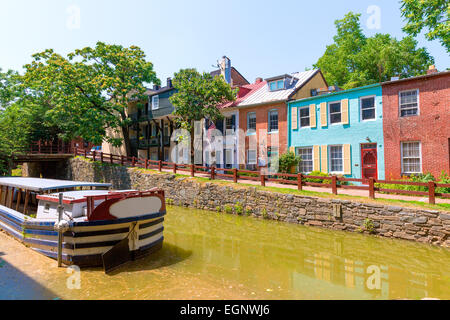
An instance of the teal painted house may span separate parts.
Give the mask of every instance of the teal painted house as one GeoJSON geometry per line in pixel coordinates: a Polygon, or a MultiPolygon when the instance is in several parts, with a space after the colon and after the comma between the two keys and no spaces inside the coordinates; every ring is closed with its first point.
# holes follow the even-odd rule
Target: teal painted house
{"type": "Polygon", "coordinates": [[[342,175],[347,177],[368,179],[372,177],[379,179],[385,179],[382,97],[382,87],[378,84],[347,90],[334,92],[294,101],[288,102],[288,148],[303,158],[299,166],[299,172],[308,173],[315,171],[320,171],[331,174],[342,175]]]}

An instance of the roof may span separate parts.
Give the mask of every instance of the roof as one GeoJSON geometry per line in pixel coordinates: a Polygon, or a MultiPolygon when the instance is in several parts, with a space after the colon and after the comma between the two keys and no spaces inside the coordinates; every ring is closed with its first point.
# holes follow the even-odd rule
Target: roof
{"type": "Polygon", "coordinates": [[[289,101],[289,104],[295,103],[297,102],[304,101],[319,100],[327,98],[327,97],[336,96],[353,92],[357,91],[372,88],[379,87],[382,85],[378,83],[368,85],[345,90],[342,90],[333,92],[305,98],[289,101]]]}
{"type": "MultiPolygon", "coordinates": [[[[235,85],[245,85],[249,84],[249,83],[245,77],[234,67],[232,65],[231,70],[231,77],[235,85]]],[[[211,72],[210,71],[211,76],[216,77],[214,76],[219,76],[221,75],[221,71],[222,70],[218,69],[211,72]]]]}
{"type": "Polygon", "coordinates": [[[82,187],[111,187],[111,184],[107,183],[95,183],[89,182],[71,181],[65,180],[47,179],[35,178],[13,177],[7,177],[5,178],[0,178],[0,185],[23,189],[40,192],[48,190],[52,190],[69,188],[82,187]]]}
{"type": "Polygon", "coordinates": [[[235,101],[227,102],[217,107],[220,109],[228,108],[237,106],[243,101],[249,97],[259,89],[267,84],[267,82],[263,81],[262,82],[256,83],[241,86],[237,87],[239,88],[238,96],[235,101]]]}
{"type": "MultiPolygon", "coordinates": [[[[86,197],[95,196],[104,196],[112,194],[118,194],[131,192],[136,190],[123,190],[119,191],[101,190],[84,190],[80,191],[74,191],[62,192],[63,196],[63,203],[69,204],[81,202],[86,202],[86,197]]],[[[59,193],[54,193],[52,194],[37,195],[37,199],[52,202],[59,202],[59,193]]]]}
{"type": "Polygon", "coordinates": [[[385,85],[396,84],[400,82],[402,82],[418,80],[424,79],[432,77],[446,75],[450,75],[450,71],[443,71],[441,72],[437,72],[429,74],[412,77],[400,79],[396,80],[388,81],[381,83],[381,85],[385,85]]]}
{"type": "Polygon", "coordinates": [[[287,89],[280,90],[274,91],[270,91],[267,85],[262,87],[239,104],[239,108],[240,107],[263,104],[268,103],[275,102],[286,101],[299,89],[310,80],[313,76],[319,72],[319,69],[296,73],[288,76],[292,77],[292,81],[289,82],[287,89]]]}

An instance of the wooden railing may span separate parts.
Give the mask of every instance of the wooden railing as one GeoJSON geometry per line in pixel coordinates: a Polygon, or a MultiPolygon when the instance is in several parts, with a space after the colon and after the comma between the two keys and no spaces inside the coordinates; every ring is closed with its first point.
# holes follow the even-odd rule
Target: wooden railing
{"type": "Polygon", "coordinates": [[[70,143],[65,143],[62,141],[53,142],[53,141],[38,141],[32,143],[29,148],[24,148],[16,152],[18,154],[73,154],[74,152],[70,143]]]}
{"type": "Polygon", "coordinates": [[[169,170],[175,174],[179,172],[189,173],[193,177],[201,174],[208,177],[212,180],[216,179],[231,180],[236,183],[240,180],[248,180],[260,182],[261,186],[265,186],[267,182],[273,182],[290,185],[296,185],[298,190],[302,190],[304,186],[308,186],[326,188],[330,188],[333,194],[337,195],[339,189],[362,190],[368,191],[368,195],[371,199],[375,199],[376,192],[422,196],[427,196],[430,204],[435,204],[435,197],[450,198],[450,193],[437,193],[435,188],[450,188],[450,184],[431,182],[390,181],[384,180],[347,178],[335,176],[317,176],[305,175],[300,173],[296,174],[280,173],[265,175],[260,171],[243,170],[235,168],[231,169],[211,167],[189,164],[179,164],[155,160],[151,160],[134,157],[121,156],[99,152],[91,152],[90,150],[74,148],[74,154],[86,157],[98,162],[148,169],[154,169],[160,171],[165,170],[169,170]],[[376,184],[382,184],[420,186],[428,188],[428,191],[418,191],[391,189],[376,187],[376,184]],[[310,182],[311,179],[319,180],[322,182],[310,182]],[[358,185],[350,185],[347,183],[358,183],[358,185]]]}

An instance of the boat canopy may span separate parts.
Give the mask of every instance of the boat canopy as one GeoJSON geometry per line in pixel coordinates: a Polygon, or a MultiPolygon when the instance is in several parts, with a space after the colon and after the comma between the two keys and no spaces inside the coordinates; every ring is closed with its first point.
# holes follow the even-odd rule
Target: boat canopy
{"type": "Polygon", "coordinates": [[[111,187],[111,184],[105,183],[82,182],[78,181],[59,180],[53,179],[32,178],[20,177],[7,177],[5,178],[0,178],[0,186],[5,186],[40,192],[51,190],[66,189],[80,187],[111,187]]]}

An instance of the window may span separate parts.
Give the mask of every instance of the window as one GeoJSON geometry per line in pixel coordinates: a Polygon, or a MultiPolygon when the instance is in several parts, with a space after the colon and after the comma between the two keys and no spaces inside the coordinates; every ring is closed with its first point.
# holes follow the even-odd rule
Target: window
{"type": "Polygon", "coordinates": [[[332,102],[334,103],[329,103],[329,104],[330,124],[341,123],[341,102],[332,102]]]}
{"type": "Polygon", "coordinates": [[[300,108],[300,127],[309,127],[310,125],[310,111],[309,107],[305,107],[307,108],[300,108]]]}
{"type": "Polygon", "coordinates": [[[343,153],[342,146],[330,146],[329,150],[330,152],[330,172],[334,172],[338,173],[343,172],[343,153]]]}
{"type": "Polygon", "coordinates": [[[402,153],[402,173],[409,174],[420,173],[422,172],[421,167],[421,147],[420,142],[402,142],[401,155],[402,153]]]}
{"type": "Polygon", "coordinates": [[[285,80],[283,79],[281,80],[279,80],[273,81],[269,83],[269,87],[270,91],[274,91],[281,90],[285,88],[285,80]]]}
{"type": "Polygon", "coordinates": [[[159,97],[160,96],[156,95],[152,97],[152,110],[156,110],[159,109],[159,97]]]}
{"type": "Polygon", "coordinates": [[[375,97],[364,97],[366,98],[361,98],[360,102],[361,108],[361,119],[364,120],[370,120],[375,119],[376,115],[375,106],[375,97]]]}
{"type": "Polygon", "coordinates": [[[278,131],[278,111],[276,110],[271,110],[273,111],[269,111],[268,118],[268,131],[270,132],[274,132],[278,131]]]}
{"type": "Polygon", "coordinates": [[[250,164],[255,164],[257,163],[256,159],[257,151],[255,150],[248,150],[247,153],[247,163],[250,164]]]}
{"type": "Polygon", "coordinates": [[[234,128],[233,117],[230,117],[225,119],[225,129],[228,130],[234,130],[234,128]]]}
{"type": "Polygon", "coordinates": [[[45,213],[49,213],[50,209],[50,204],[49,203],[45,203],[43,211],[45,213]]]}
{"type": "Polygon", "coordinates": [[[411,91],[406,91],[400,92],[399,97],[399,101],[400,115],[401,117],[405,116],[418,115],[419,110],[418,107],[418,90],[409,90],[411,91]]]}
{"type": "Polygon", "coordinates": [[[256,132],[256,114],[255,112],[251,112],[247,114],[247,126],[248,134],[252,134],[256,132]]]}
{"type": "Polygon", "coordinates": [[[312,146],[307,148],[301,148],[297,149],[297,153],[301,158],[301,160],[299,164],[299,172],[304,173],[309,173],[313,171],[313,150],[312,146]]]}
{"type": "Polygon", "coordinates": [[[157,133],[157,126],[154,124],[152,124],[151,127],[151,137],[156,137],[157,133]]]}

